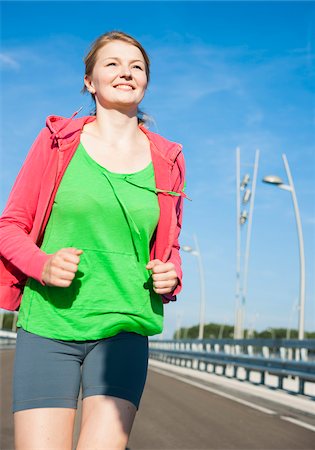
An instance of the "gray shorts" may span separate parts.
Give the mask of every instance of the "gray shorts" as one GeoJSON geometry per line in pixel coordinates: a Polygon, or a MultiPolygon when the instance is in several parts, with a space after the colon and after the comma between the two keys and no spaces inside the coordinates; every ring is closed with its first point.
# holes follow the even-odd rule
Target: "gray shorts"
{"type": "Polygon", "coordinates": [[[34,408],[55,407],[76,408],[80,389],[82,383],[82,399],[94,395],[109,395],[131,401],[138,409],[146,380],[148,364],[148,337],[132,332],[122,332],[112,337],[97,340],[79,341],[67,341],[43,337],[18,328],[14,363],[12,412],[34,408]]]}

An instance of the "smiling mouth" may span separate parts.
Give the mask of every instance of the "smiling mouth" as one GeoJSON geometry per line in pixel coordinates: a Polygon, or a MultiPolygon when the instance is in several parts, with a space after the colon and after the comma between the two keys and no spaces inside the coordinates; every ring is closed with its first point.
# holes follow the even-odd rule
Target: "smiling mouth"
{"type": "Polygon", "coordinates": [[[123,84],[118,84],[120,85],[116,85],[115,88],[118,89],[124,90],[126,91],[130,91],[134,89],[132,86],[123,84]]]}

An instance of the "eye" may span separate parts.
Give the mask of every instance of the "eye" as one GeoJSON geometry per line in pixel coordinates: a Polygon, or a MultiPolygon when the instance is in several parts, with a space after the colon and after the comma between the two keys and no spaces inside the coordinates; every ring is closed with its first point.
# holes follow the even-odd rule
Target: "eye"
{"type": "Polygon", "coordinates": [[[143,68],[139,65],[134,65],[133,67],[138,69],[143,70],[143,68]]]}
{"type": "Polygon", "coordinates": [[[111,66],[114,65],[115,67],[116,63],[115,62],[111,62],[107,64],[107,66],[111,66]]]}

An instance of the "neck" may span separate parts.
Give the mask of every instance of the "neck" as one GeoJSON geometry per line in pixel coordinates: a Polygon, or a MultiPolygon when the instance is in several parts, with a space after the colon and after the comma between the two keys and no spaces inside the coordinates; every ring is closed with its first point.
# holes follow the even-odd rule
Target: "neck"
{"type": "Polygon", "coordinates": [[[131,113],[127,113],[116,110],[110,110],[102,108],[102,109],[97,110],[96,119],[93,123],[93,133],[98,137],[108,144],[127,141],[133,138],[139,133],[138,124],[137,111],[131,113]]]}

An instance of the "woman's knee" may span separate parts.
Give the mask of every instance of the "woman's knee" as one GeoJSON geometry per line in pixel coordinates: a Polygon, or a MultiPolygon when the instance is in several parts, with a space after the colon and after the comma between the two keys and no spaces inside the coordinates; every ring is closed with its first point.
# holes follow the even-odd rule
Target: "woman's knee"
{"type": "Polygon", "coordinates": [[[36,408],[14,412],[14,419],[15,450],[72,450],[73,433],[76,410],[71,408],[36,408]]]}
{"type": "Polygon", "coordinates": [[[110,448],[117,450],[125,449],[127,444],[137,410],[136,406],[128,400],[112,396],[103,395],[87,396],[82,403],[82,412],[81,427],[77,450],[85,450],[89,448],[98,449],[110,448]]]}

